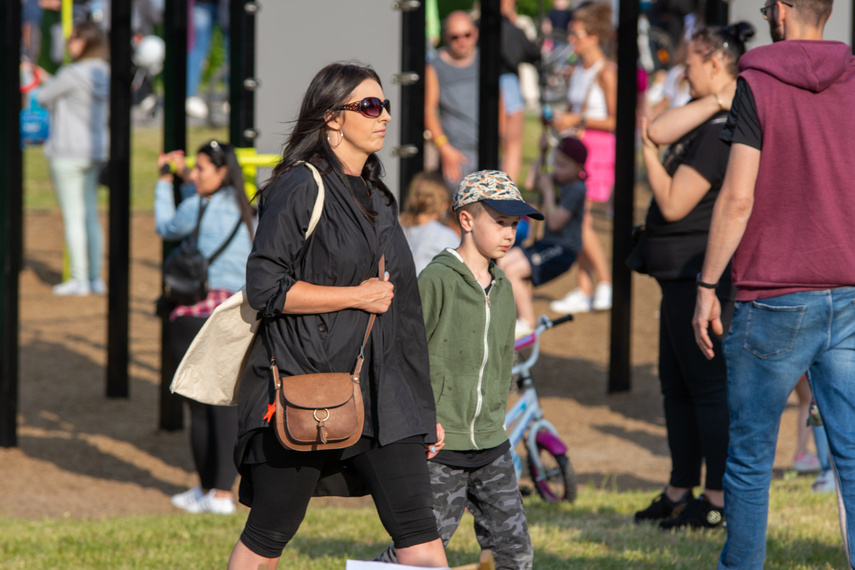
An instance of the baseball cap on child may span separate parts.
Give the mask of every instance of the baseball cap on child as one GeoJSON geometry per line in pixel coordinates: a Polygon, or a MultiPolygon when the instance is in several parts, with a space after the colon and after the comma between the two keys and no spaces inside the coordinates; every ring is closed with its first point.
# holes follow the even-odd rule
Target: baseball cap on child
{"type": "Polygon", "coordinates": [[[500,213],[511,216],[521,216],[525,215],[538,220],[543,220],[544,216],[537,210],[526,203],[523,199],[517,187],[507,174],[501,171],[493,170],[482,170],[470,174],[461,180],[453,197],[453,210],[456,211],[463,206],[477,202],[483,202],[500,213]]]}
{"type": "Polygon", "coordinates": [[[577,163],[582,167],[582,178],[585,178],[587,174],[584,168],[588,154],[588,150],[584,143],[578,138],[570,136],[563,139],[559,142],[557,149],[559,151],[577,163]]]}

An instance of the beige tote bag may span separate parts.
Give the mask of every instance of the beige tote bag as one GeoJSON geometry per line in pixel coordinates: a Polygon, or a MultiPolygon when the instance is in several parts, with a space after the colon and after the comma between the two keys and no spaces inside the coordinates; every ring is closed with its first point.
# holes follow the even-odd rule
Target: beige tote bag
{"type": "MultiPolygon", "coordinates": [[[[250,348],[260,325],[256,310],[249,305],[245,291],[243,288],[216,308],[192,342],[179,365],[170,386],[171,391],[205,404],[228,406],[237,405],[239,386],[250,348]]],[[[303,163],[311,170],[319,190],[307,228],[306,239],[312,234],[322,214],[325,196],[324,184],[320,174],[311,163],[303,163]]]]}

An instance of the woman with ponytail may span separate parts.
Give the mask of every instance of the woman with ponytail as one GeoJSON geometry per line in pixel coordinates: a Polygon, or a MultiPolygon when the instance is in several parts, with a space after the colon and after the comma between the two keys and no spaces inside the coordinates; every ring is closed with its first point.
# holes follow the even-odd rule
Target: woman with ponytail
{"type": "MultiPolygon", "coordinates": [[[[642,122],[643,156],[653,197],[646,220],[646,238],[640,244],[649,274],[656,278],[661,288],[659,370],[662,388],[667,434],[672,458],[672,471],[668,485],[647,509],[635,513],[635,522],[656,521],[660,528],[718,528],[724,525],[723,478],[727,454],[729,421],[726,394],[726,370],[719,338],[715,338],[716,357],[708,361],[695,345],[692,324],[697,288],[696,280],[703,263],[714,204],[721,188],[729,157],[729,146],[720,138],[735,91],[738,58],[745,52],[745,44],[754,34],[754,26],[744,21],[726,27],[701,29],[693,35],[687,55],[686,74],[694,100],[683,107],[670,109],[657,116],[650,124],[642,122]],[[705,467],[704,493],[694,499],[693,488],[700,485],[702,463],[705,467]],[[658,143],[670,143],[661,162],[658,143]]],[[[733,309],[734,289],[727,270],[716,290],[722,305],[722,319],[727,332],[733,309]]]]}
{"type": "MultiPolygon", "coordinates": [[[[167,369],[175,370],[193,340],[215,308],[243,286],[245,281],[245,264],[250,251],[255,222],[255,213],[244,191],[243,174],[231,145],[212,140],[199,148],[193,169],[188,172],[183,151],[164,153],[158,157],[157,165],[161,174],[155,189],[155,221],[157,233],[165,240],[195,240],[198,251],[211,260],[208,269],[209,290],[206,297],[190,305],[169,303],[166,299],[159,300],[159,312],[167,317],[163,340],[167,369]],[[176,208],[173,193],[173,184],[175,175],[182,180],[182,199],[176,208]]],[[[200,481],[198,485],[171,498],[173,505],[192,513],[209,512],[219,514],[229,514],[235,511],[232,489],[237,473],[232,457],[237,434],[237,410],[232,407],[207,405],[188,398],[192,455],[200,481]]]]}

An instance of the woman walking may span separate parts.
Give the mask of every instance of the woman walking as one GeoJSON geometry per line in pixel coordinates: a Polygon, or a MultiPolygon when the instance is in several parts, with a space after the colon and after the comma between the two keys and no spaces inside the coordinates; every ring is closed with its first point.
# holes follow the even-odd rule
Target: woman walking
{"type": "Polygon", "coordinates": [[[402,564],[441,568],[448,565],[434,518],[425,444],[437,445],[434,401],[430,382],[423,320],[412,256],[399,224],[394,199],[380,177],[382,168],[377,153],[383,148],[390,107],[376,73],[372,68],[338,62],[322,69],[310,83],[282,159],[260,196],[258,233],[247,266],[247,293],[250,304],[264,316],[261,329],[251,351],[239,393],[239,436],[236,458],[242,478],[239,500],[252,509],[229,561],[229,568],[276,568],[283,549],[299,528],[312,494],[372,495],[381,520],[392,538],[402,564]],[[378,315],[364,353],[361,385],[366,419],[360,441],[347,449],[298,452],[282,447],[271,428],[273,384],[269,364],[274,356],[282,375],[351,371],[371,313],[378,315]],[[326,193],[321,218],[308,240],[305,233],[320,190],[305,162],[311,163],[321,174],[326,193]],[[384,255],[386,276],[378,277],[378,264],[384,255]]]}

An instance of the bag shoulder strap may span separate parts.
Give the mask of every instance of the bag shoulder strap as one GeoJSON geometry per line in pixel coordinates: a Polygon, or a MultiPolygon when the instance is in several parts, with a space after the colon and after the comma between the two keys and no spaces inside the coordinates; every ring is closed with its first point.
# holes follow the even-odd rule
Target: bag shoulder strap
{"type": "MultiPolygon", "coordinates": [[[[364,350],[370,335],[377,315],[371,312],[364,336],[363,340],[352,375],[359,376],[364,359],[364,350]]],[[[274,372],[274,378],[278,378],[278,368],[276,364],[275,357],[272,353],[273,349],[272,337],[269,328],[265,322],[265,330],[267,335],[268,345],[271,352],[270,357],[270,367],[274,372]]],[[[385,255],[382,255],[379,261],[379,278],[385,281],[385,255]]]]}
{"type": "Polygon", "coordinates": [[[318,193],[310,218],[306,234],[306,240],[310,237],[316,228],[322,214],[325,200],[325,189],[322,177],[315,166],[308,162],[302,162],[312,173],[314,179],[318,187],[318,193]]]}
{"type": "Polygon", "coordinates": [[[226,240],[208,259],[208,263],[210,264],[225,250],[235,237],[244,221],[240,218],[229,236],[226,240]]]}
{"type": "Polygon", "coordinates": [[[595,86],[599,84],[605,65],[605,60],[599,60],[595,65],[599,66],[587,89],[580,111],[580,115],[585,116],[587,109],[589,100],[595,86]]]}

